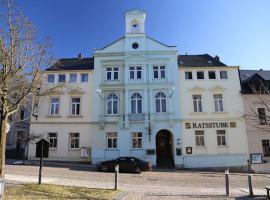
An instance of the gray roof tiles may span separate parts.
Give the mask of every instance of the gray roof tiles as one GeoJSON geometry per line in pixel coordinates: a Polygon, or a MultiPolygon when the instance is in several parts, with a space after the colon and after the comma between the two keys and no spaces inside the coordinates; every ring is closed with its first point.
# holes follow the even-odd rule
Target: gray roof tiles
{"type": "Polygon", "coordinates": [[[265,80],[269,81],[270,79],[270,72],[268,69],[267,71],[263,70],[240,70],[240,77],[241,81],[243,81],[247,79],[248,79],[256,74],[257,74],[265,80]]]}

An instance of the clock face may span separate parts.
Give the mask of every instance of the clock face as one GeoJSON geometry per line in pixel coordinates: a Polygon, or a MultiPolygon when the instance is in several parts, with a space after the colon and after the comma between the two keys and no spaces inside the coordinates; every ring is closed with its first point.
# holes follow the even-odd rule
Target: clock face
{"type": "Polygon", "coordinates": [[[132,44],[132,48],[135,49],[137,49],[139,47],[138,42],[137,44],[136,42],[132,44]]]}

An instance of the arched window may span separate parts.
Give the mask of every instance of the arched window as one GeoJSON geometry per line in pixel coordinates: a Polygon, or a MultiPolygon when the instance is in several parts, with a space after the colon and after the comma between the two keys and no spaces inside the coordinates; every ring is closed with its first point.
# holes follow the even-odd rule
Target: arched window
{"type": "Polygon", "coordinates": [[[139,24],[137,20],[133,20],[131,23],[131,32],[134,33],[139,33],[140,32],[140,28],[139,24]]]}
{"type": "Polygon", "coordinates": [[[107,97],[107,114],[112,115],[117,114],[118,112],[118,97],[114,94],[113,93],[111,94],[107,97]]]}
{"type": "Polygon", "coordinates": [[[138,93],[134,93],[131,97],[131,113],[142,113],[142,96],[138,93]]]}
{"type": "Polygon", "coordinates": [[[166,107],[166,95],[162,92],[158,92],[155,96],[156,108],[156,112],[158,113],[162,113],[167,112],[166,107]]]}

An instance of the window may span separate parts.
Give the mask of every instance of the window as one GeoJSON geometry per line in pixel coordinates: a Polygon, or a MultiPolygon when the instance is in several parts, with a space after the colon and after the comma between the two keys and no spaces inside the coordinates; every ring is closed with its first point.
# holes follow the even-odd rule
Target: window
{"type": "Polygon", "coordinates": [[[215,112],[223,112],[223,105],[222,94],[214,94],[214,100],[215,108],[215,112]]]}
{"type": "Polygon", "coordinates": [[[138,93],[134,93],[131,97],[131,113],[142,113],[142,96],[138,93]]]}
{"type": "Polygon", "coordinates": [[[139,22],[138,24],[137,20],[133,20],[135,21],[132,21],[131,28],[131,32],[134,33],[139,33],[140,31],[139,22]]]}
{"type": "Polygon", "coordinates": [[[50,109],[51,107],[50,111],[50,115],[58,115],[59,113],[59,102],[60,102],[58,97],[52,97],[51,100],[51,104],[50,109]]]}
{"type": "Polygon", "coordinates": [[[265,108],[258,108],[258,116],[260,123],[260,125],[264,125],[267,124],[266,117],[265,108]]]}
{"type": "Polygon", "coordinates": [[[47,77],[47,82],[50,83],[54,83],[55,76],[53,75],[55,74],[49,74],[47,77]]]}
{"type": "Polygon", "coordinates": [[[107,80],[118,80],[118,78],[119,68],[117,67],[107,67],[106,71],[107,75],[106,74],[107,80]]]}
{"type": "Polygon", "coordinates": [[[202,71],[197,71],[197,79],[204,79],[204,72],[202,71]]]}
{"type": "Polygon", "coordinates": [[[185,79],[189,80],[192,79],[192,72],[185,72],[185,79]]]}
{"type": "Polygon", "coordinates": [[[136,133],[132,133],[132,148],[142,148],[142,133],[140,132],[134,132],[136,133]]]}
{"type": "Polygon", "coordinates": [[[70,149],[78,149],[79,147],[79,133],[70,133],[70,149]]]}
{"type": "Polygon", "coordinates": [[[72,73],[71,75],[70,73],[70,82],[77,82],[77,74],[76,73],[72,73]]]}
{"type": "Polygon", "coordinates": [[[217,132],[217,142],[218,146],[225,146],[226,144],[226,139],[225,130],[219,130],[215,131],[217,132]]]}
{"type": "Polygon", "coordinates": [[[166,78],[166,70],[165,66],[153,66],[153,75],[155,79],[161,78],[162,79],[166,78]]]}
{"type": "Polygon", "coordinates": [[[78,97],[74,98],[72,98],[72,102],[71,109],[72,112],[70,113],[73,115],[80,115],[80,98],[78,97]]]}
{"type": "Polygon", "coordinates": [[[263,152],[264,156],[270,156],[270,149],[269,140],[262,140],[262,144],[263,152]]]}
{"type": "Polygon", "coordinates": [[[25,111],[22,109],[20,112],[20,120],[22,120],[23,121],[25,117],[25,111]]]}
{"type": "Polygon", "coordinates": [[[220,71],[220,78],[223,79],[227,79],[228,78],[227,75],[227,71],[220,71]]]}
{"type": "Polygon", "coordinates": [[[199,146],[204,146],[204,131],[200,131],[202,130],[198,131],[195,131],[195,134],[196,146],[201,147],[199,146]]]}
{"type": "Polygon", "coordinates": [[[116,149],[117,147],[117,133],[107,133],[107,148],[110,149],[116,149]]]}
{"type": "Polygon", "coordinates": [[[162,92],[158,92],[155,96],[156,108],[156,112],[159,113],[163,113],[167,112],[166,109],[166,95],[162,92]]]}
{"type": "Polygon", "coordinates": [[[202,108],[201,95],[193,95],[193,102],[194,112],[202,112],[202,108]]]}
{"type": "Polygon", "coordinates": [[[118,112],[118,97],[114,94],[110,94],[107,98],[107,114],[111,115],[119,113],[118,112]]]}
{"type": "Polygon", "coordinates": [[[141,79],[142,77],[142,67],[140,66],[132,66],[128,69],[130,70],[130,79],[141,79]]]}
{"type": "Polygon", "coordinates": [[[65,74],[59,74],[58,80],[60,81],[58,82],[65,82],[65,78],[66,78],[65,74]]]}
{"type": "Polygon", "coordinates": [[[52,148],[57,148],[57,133],[48,133],[49,141],[49,147],[52,148]]]}
{"type": "Polygon", "coordinates": [[[81,82],[88,82],[88,74],[87,73],[83,73],[82,75],[81,73],[81,82]]]}
{"type": "Polygon", "coordinates": [[[209,80],[210,79],[216,79],[216,75],[215,71],[208,71],[209,80]]]}

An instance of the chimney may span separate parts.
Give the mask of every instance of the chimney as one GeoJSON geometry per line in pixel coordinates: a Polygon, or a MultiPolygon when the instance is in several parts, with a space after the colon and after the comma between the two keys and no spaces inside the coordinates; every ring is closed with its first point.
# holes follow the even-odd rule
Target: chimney
{"type": "Polygon", "coordinates": [[[83,57],[81,53],[79,53],[78,56],[79,59],[82,59],[83,57]]]}
{"type": "Polygon", "coordinates": [[[216,55],[215,58],[217,61],[220,61],[219,56],[216,55]]]}

